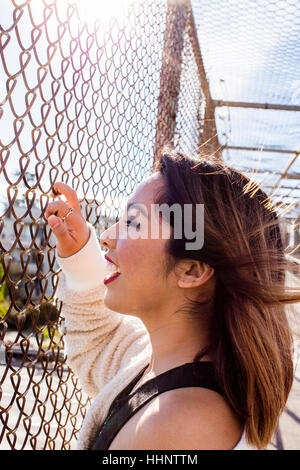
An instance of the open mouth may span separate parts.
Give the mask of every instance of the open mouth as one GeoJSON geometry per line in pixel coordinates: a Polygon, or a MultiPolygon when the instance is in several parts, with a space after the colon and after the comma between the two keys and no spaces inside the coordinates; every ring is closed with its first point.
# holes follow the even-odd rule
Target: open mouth
{"type": "Polygon", "coordinates": [[[105,259],[108,261],[107,266],[107,270],[109,270],[110,271],[108,275],[104,278],[104,281],[103,281],[105,285],[109,283],[118,278],[121,274],[119,267],[106,255],[105,254],[105,259]]]}

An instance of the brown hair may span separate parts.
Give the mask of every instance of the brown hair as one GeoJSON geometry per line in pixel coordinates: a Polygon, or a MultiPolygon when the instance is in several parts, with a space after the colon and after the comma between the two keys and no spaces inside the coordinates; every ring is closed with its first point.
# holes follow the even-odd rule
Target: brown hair
{"type": "MultiPolygon", "coordinates": [[[[293,379],[293,341],[286,310],[286,304],[300,301],[300,290],[286,285],[286,271],[298,269],[285,255],[278,218],[266,194],[245,175],[212,156],[192,158],[167,148],[162,150],[154,166],[154,172],[160,172],[166,183],[155,199],[156,204],[204,204],[204,244],[201,250],[189,251],[185,249],[186,238],[171,238],[167,245],[167,255],[172,267],[176,266],[176,261],[185,258],[195,259],[214,267],[216,284],[214,295],[214,306],[211,318],[211,341],[207,348],[199,352],[193,360],[197,361],[209,351],[213,353],[215,372],[224,395],[230,405],[245,424],[247,441],[259,449],[264,448],[270,441],[277,426],[279,417],[284,409],[293,379]]],[[[195,313],[202,302],[192,302],[190,312],[195,313]]]]}

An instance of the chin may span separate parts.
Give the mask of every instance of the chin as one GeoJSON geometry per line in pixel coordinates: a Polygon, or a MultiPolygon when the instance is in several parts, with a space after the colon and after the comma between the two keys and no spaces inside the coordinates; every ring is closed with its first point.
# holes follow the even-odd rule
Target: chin
{"type": "Polygon", "coordinates": [[[112,310],[117,311],[118,311],[117,306],[117,304],[120,302],[117,302],[112,299],[108,290],[107,289],[103,300],[106,307],[112,310]]]}
{"type": "Polygon", "coordinates": [[[135,316],[138,317],[138,315],[134,312],[136,311],[131,311],[130,308],[124,308],[125,303],[122,299],[119,301],[115,299],[110,298],[110,295],[108,291],[107,291],[104,297],[103,301],[105,306],[109,309],[117,313],[131,316],[135,316]]]}
{"type": "Polygon", "coordinates": [[[111,297],[115,297],[116,296],[111,296],[108,290],[107,290],[103,300],[104,301],[104,305],[109,309],[118,313],[129,313],[124,311],[124,303],[117,299],[111,297]]]}

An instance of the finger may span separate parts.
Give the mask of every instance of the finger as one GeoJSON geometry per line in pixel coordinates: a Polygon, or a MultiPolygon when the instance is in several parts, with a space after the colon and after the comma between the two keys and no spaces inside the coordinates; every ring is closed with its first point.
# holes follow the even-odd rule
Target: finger
{"type": "Polygon", "coordinates": [[[66,202],[59,200],[53,202],[48,204],[45,211],[45,218],[48,220],[51,215],[62,217],[66,215],[70,208],[70,207],[66,202]]]}
{"type": "Polygon", "coordinates": [[[57,191],[59,190],[55,190],[53,185],[51,189],[50,197],[54,198],[57,197],[60,199],[60,196],[62,194],[57,191]]]}
{"type": "MultiPolygon", "coordinates": [[[[52,214],[48,217],[47,221],[50,227],[55,234],[57,233],[56,230],[58,227],[58,226],[62,224],[62,219],[57,216],[52,214]]],[[[65,225],[64,223],[63,225],[65,225]]]]}
{"type": "Polygon", "coordinates": [[[52,192],[54,196],[57,196],[61,194],[58,192],[53,188],[52,188],[52,192]]]}
{"type": "Polygon", "coordinates": [[[77,195],[76,191],[68,185],[62,182],[57,182],[53,185],[54,195],[55,197],[55,193],[63,194],[66,198],[69,205],[73,208],[75,212],[80,213],[81,213],[81,209],[79,201],[77,195]]]}
{"type": "Polygon", "coordinates": [[[60,199],[60,195],[57,194],[59,193],[55,194],[52,192],[50,194],[50,197],[54,198],[53,199],[58,197],[58,199],[60,199]]]}
{"type": "Polygon", "coordinates": [[[63,222],[60,218],[53,215],[52,215],[48,218],[48,222],[50,226],[52,231],[60,244],[65,246],[70,242],[71,238],[68,228],[67,224],[63,222]]]}

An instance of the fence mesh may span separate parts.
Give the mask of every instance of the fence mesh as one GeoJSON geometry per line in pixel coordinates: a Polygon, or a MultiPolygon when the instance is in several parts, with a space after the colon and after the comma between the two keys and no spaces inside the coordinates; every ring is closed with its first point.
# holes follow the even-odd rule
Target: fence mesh
{"type": "MultiPolygon", "coordinates": [[[[157,152],[163,144],[171,143],[179,150],[194,154],[200,149],[220,155],[220,146],[229,131],[221,129],[221,142],[217,137],[215,117],[219,113],[208,89],[214,90],[214,79],[208,85],[198,41],[203,41],[205,50],[223,53],[223,41],[218,22],[215,27],[218,49],[207,47],[205,41],[211,37],[202,26],[201,19],[208,15],[213,26],[219,15],[210,15],[210,2],[192,2],[197,30],[189,0],[137,0],[102,2],[94,0],[3,0],[1,4],[0,47],[0,236],[0,449],[72,449],[91,399],[81,389],[78,379],[68,367],[64,353],[64,336],[61,306],[55,296],[60,270],[55,258],[55,240],[44,216],[53,184],[62,180],[77,191],[84,217],[95,226],[98,235],[119,217],[123,201],[143,179],[151,173],[157,152]]],[[[278,189],[296,195],[297,185],[286,173],[278,189]]],[[[243,139],[243,145],[259,145],[243,139]]],[[[272,162],[265,161],[272,171],[272,162]]],[[[235,115],[233,111],[231,119],[234,125],[235,115]]],[[[214,99],[224,97],[215,93],[214,99]]]]}
{"type": "Polygon", "coordinates": [[[60,270],[55,259],[55,241],[44,215],[53,183],[62,180],[77,190],[84,216],[95,226],[98,234],[118,217],[120,203],[152,169],[155,153],[162,143],[173,142],[184,151],[194,151],[200,143],[206,104],[201,82],[197,77],[198,69],[191,29],[192,14],[187,5],[179,8],[175,2],[159,0],[126,2],[112,2],[112,7],[95,2],[36,0],[6,0],[1,3],[0,82],[1,121],[0,148],[1,169],[0,174],[1,193],[0,242],[1,253],[0,330],[1,349],[0,380],[1,391],[0,414],[1,421],[0,444],[2,449],[71,449],[90,400],[81,389],[77,379],[66,364],[60,310],[55,296],[60,270]],[[182,119],[189,112],[189,123],[182,119]]]}

